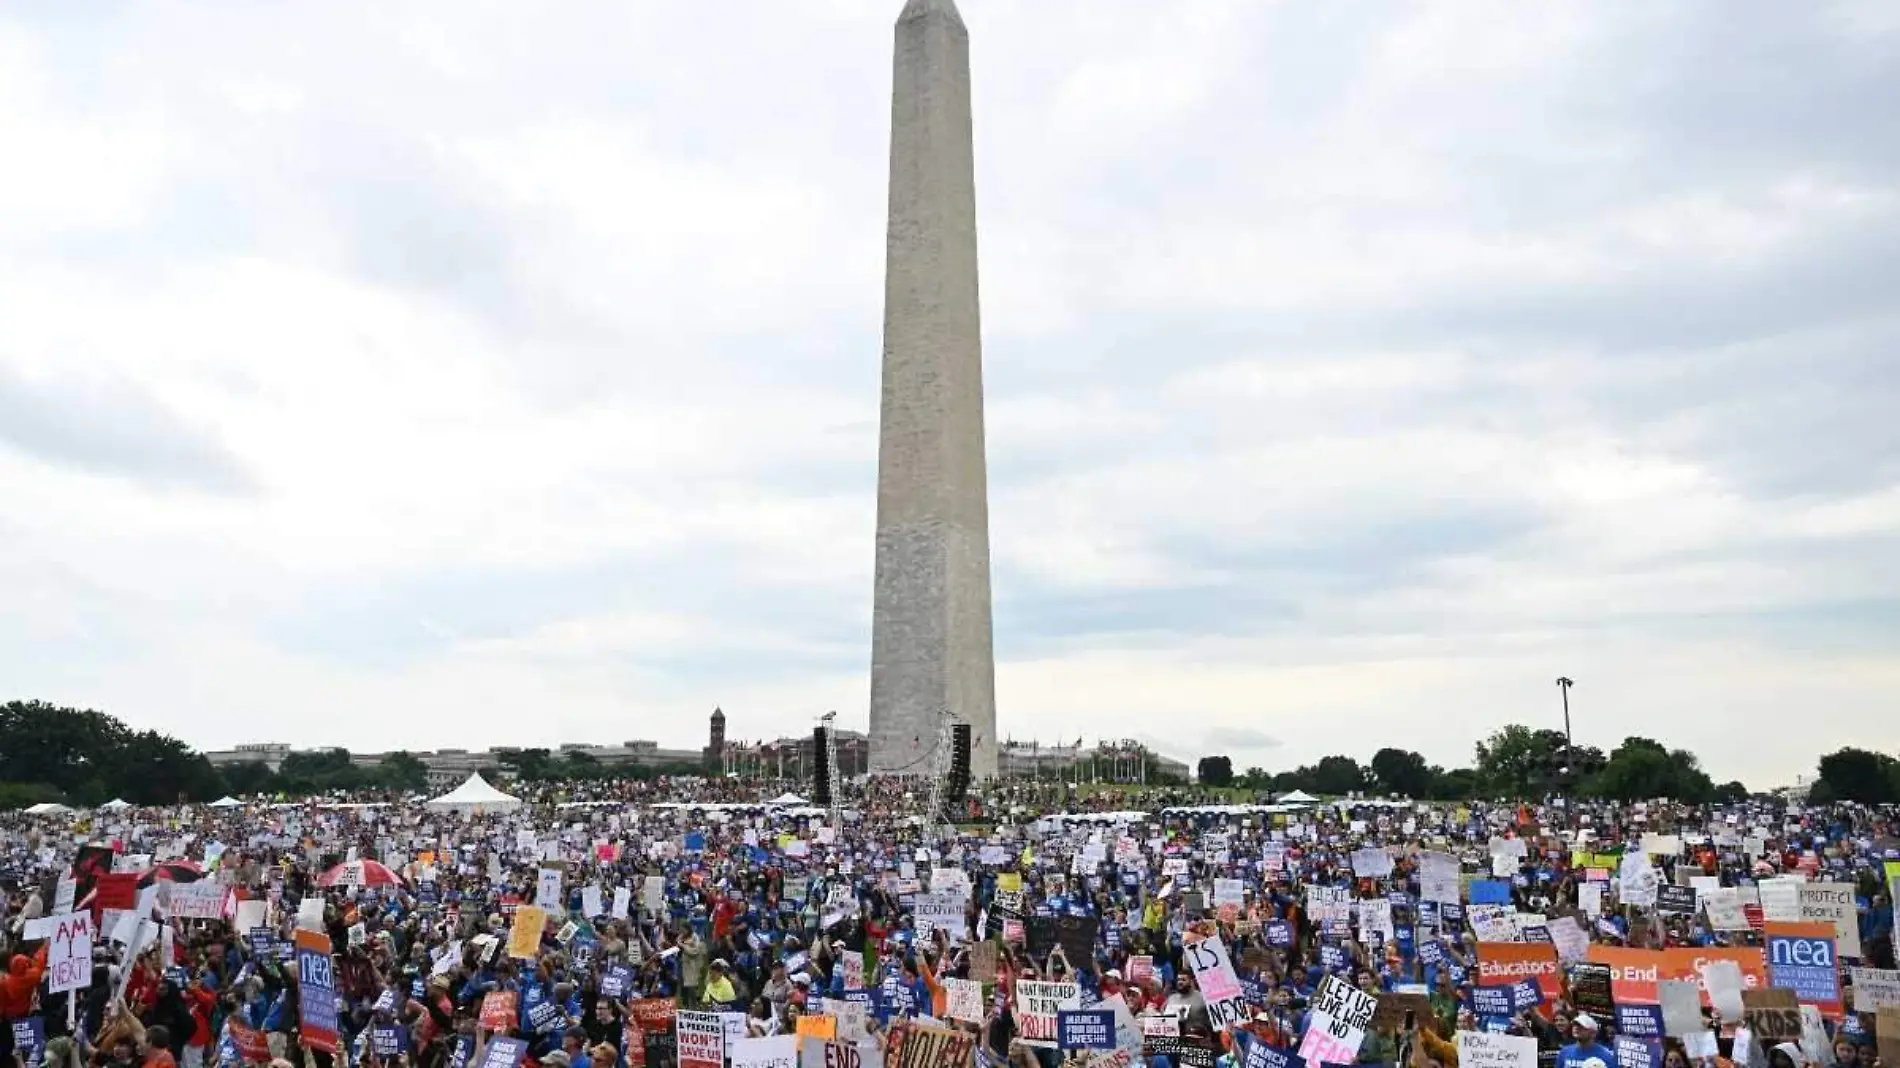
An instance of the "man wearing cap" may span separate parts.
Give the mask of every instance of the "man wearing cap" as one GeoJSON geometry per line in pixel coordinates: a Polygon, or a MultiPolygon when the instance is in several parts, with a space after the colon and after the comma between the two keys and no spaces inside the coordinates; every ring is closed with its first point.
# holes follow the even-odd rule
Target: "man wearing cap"
{"type": "Polygon", "coordinates": [[[1563,1047],[1558,1055],[1557,1068],[1616,1068],[1618,1061],[1614,1052],[1598,1042],[1598,1022],[1587,1013],[1579,1013],[1573,1020],[1572,1030],[1575,1041],[1571,1044],[1563,1047]]]}
{"type": "Polygon", "coordinates": [[[710,966],[710,973],[705,986],[705,1002],[716,1010],[721,1009],[728,1009],[738,1004],[738,995],[731,974],[730,963],[723,958],[713,960],[710,966]]]}

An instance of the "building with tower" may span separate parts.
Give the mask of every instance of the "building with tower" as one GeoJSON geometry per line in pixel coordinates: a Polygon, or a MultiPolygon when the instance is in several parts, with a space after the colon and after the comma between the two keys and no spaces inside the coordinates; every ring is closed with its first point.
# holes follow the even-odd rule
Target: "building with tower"
{"type": "Polygon", "coordinates": [[[724,772],[726,716],[717,706],[710,716],[709,743],[703,753],[703,765],[706,775],[720,775],[724,772]]]}

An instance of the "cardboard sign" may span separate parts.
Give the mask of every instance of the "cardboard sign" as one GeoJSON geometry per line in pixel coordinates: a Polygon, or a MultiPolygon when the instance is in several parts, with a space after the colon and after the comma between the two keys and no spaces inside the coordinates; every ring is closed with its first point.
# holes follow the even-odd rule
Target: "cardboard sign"
{"type": "Polygon", "coordinates": [[[1766,1045],[1771,1046],[1777,1043],[1798,1041],[1802,1031],[1800,1007],[1794,992],[1786,989],[1766,988],[1743,991],[1744,1019],[1751,1033],[1766,1045]]]}
{"type": "Polygon", "coordinates": [[[548,915],[542,908],[532,905],[522,905],[517,907],[509,933],[507,953],[510,958],[533,960],[538,957],[548,915]]]}
{"type": "Polygon", "coordinates": [[[1534,1038],[1475,1031],[1458,1031],[1455,1036],[1459,1068],[1537,1068],[1537,1042],[1534,1038]]]}
{"type": "Polygon", "coordinates": [[[912,1023],[893,1029],[885,1053],[886,1068],[971,1068],[975,1051],[975,1036],[964,1033],[912,1023]]]}

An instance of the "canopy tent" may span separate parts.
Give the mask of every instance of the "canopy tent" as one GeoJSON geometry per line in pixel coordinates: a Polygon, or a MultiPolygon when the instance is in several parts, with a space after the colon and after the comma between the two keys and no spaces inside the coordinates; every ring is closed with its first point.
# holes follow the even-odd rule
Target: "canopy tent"
{"type": "Polygon", "coordinates": [[[67,813],[72,811],[69,807],[55,802],[42,802],[29,807],[23,811],[29,815],[43,815],[67,813]]]}
{"type": "Polygon", "coordinates": [[[116,798],[99,806],[103,809],[112,810],[118,810],[127,809],[132,807],[129,803],[121,799],[116,798]]]}
{"type": "Polygon", "coordinates": [[[522,801],[493,787],[478,773],[473,773],[462,785],[450,792],[427,802],[429,808],[477,814],[515,811],[521,807],[522,801]]]}
{"type": "Polygon", "coordinates": [[[227,795],[211,803],[209,807],[223,809],[242,807],[243,803],[227,795]]]}
{"type": "Polygon", "coordinates": [[[1284,805],[1291,804],[1302,804],[1309,805],[1319,803],[1320,799],[1302,791],[1295,790],[1278,798],[1277,802],[1284,805]]]}
{"type": "Polygon", "coordinates": [[[769,805],[779,805],[802,806],[810,804],[807,799],[789,791],[765,803],[769,805]]]}

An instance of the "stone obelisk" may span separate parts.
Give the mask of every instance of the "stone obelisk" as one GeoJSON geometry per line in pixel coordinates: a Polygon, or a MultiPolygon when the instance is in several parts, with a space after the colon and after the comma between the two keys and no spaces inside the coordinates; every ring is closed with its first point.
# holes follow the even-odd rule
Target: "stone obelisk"
{"type": "Polygon", "coordinates": [[[870,716],[870,768],[873,773],[931,774],[945,713],[972,727],[971,772],[977,780],[997,775],[990,577],[968,34],[953,0],[908,0],[896,22],[891,137],[870,716]]]}

